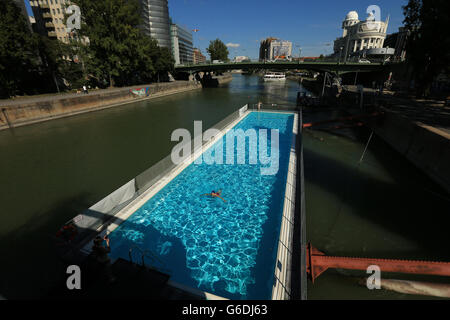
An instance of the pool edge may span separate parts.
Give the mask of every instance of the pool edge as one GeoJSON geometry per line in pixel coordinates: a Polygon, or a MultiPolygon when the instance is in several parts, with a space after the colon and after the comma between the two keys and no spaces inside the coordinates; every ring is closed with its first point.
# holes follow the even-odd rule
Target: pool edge
{"type": "Polygon", "coordinates": [[[292,132],[292,138],[290,152],[288,171],[286,181],[285,193],[283,208],[282,218],[278,243],[277,255],[274,274],[274,282],[272,290],[272,300],[287,300],[291,298],[291,277],[292,255],[292,246],[294,230],[294,223],[296,191],[297,159],[296,141],[298,138],[299,131],[298,124],[298,120],[299,114],[295,111],[292,132]]]}

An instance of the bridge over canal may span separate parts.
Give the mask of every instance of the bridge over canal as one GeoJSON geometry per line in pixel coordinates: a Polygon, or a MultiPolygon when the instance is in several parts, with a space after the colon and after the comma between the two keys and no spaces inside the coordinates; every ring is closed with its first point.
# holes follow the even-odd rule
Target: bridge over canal
{"type": "Polygon", "coordinates": [[[392,68],[393,64],[389,63],[365,63],[349,62],[345,63],[331,62],[249,62],[235,63],[230,62],[226,63],[181,65],[175,67],[175,71],[190,73],[221,71],[234,70],[249,70],[253,69],[276,70],[282,71],[287,70],[307,70],[319,72],[328,72],[342,74],[352,72],[379,72],[388,71],[392,68]]]}

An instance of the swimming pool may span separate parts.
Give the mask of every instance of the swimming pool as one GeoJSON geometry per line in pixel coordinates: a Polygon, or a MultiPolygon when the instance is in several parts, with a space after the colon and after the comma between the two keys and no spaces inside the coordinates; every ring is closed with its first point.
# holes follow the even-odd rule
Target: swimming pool
{"type": "MultiPolygon", "coordinates": [[[[274,272],[278,243],[291,144],[294,115],[290,114],[263,112],[251,112],[234,127],[234,129],[279,129],[279,169],[275,175],[261,175],[262,163],[249,164],[249,149],[247,144],[245,164],[191,164],[142,206],[110,234],[111,244],[111,258],[129,258],[129,249],[135,245],[145,250],[149,250],[157,255],[171,271],[171,279],[182,284],[232,299],[270,299],[274,280],[274,272]],[[223,197],[227,202],[201,195],[221,188],[223,197]]],[[[217,142],[222,144],[225,150],[227,135],[217,142]]],[[[235,155],[240,151],[235,144],[235,155]]],[[[271,145],[269,141],[268,145],[269,153],[271,145]]]]}

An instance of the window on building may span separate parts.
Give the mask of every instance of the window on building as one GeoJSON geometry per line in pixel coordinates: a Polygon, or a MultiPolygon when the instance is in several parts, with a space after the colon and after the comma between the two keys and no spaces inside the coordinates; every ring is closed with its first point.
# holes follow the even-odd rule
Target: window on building
{"type": "Polygon", "coordinates": [[[57,10],[58,14],[60,14],[60,9],[58,7],[57,10]]]}

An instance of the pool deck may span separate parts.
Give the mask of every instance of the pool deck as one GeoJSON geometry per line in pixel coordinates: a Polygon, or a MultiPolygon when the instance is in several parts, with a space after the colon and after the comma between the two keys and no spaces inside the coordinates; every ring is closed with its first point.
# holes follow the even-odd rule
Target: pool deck
{"type": "Polygon", "coordinates": [[[296,190],[297,153],[296,150],[296,140],[298,137],[298,114],[294,113],[294,119],[292,141],[291,145],[288,170],[285,193],[284,205],[279,237],[277,257],[275,269],[275,279],[272,292],[272,300],[289,300],[291,297],[291,276],[292,256],[294,225],[296,190]]]}
{"type": "MultiPolygon", "coordinates": [[[[260,112],[282,113],[294,114],[293,131],[285,193],[284,205],[279,238],[277,256],[272,293],[272,300],[290,300],[291,292],[290,278],[291,278],[292,243],[294,228],[294,215],[296,188],[296,164],[297,160],[296,149],[296,140],[298,136],[298,113],[289,111],[263,110],[260,112]]],[[[221,132],[210,141],[206,143],[200,148],[194,151],[194,154],[172,170],[166,175],[117,213],[113,219],[102,225],[97,230],[99,235],[103,236],[112,232],[119,226],[121,222],[125,221],[199,157],[209,148],[225,135],[232,128],[251,113],[256,111],[246,110],[236,119],[228,124],[221,132]]],[[[169,280],[168,285],[193,294],[198,296],[202,296],[207,300],[228,300],[228,299],[174,282],[169,280]]],[[[83,247],[82,252],[88,255],[92,250],[93,241],[89,241],[88,244],[83,247]]]]}

